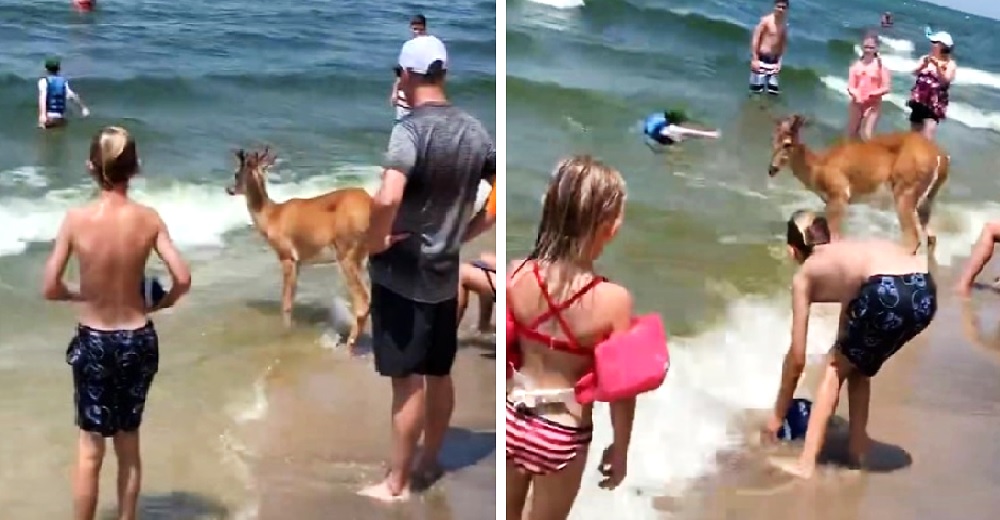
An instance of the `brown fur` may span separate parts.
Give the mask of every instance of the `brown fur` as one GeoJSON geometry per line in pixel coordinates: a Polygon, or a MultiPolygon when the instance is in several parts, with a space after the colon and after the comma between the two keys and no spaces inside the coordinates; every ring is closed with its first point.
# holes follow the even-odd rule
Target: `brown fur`
{"type": "Polygon", "coordinates": [[[773,177],[786,165],[790,165],[792,172],[808,189],[821,197],[826,204],[826,215],[832,232],[835,237],[840,235],[843,217],[848,205],[875,194],[884,187],[891,191],[902,232],[902,245],[916,254],[921,242],[918,226],[927,236],[929,253],[933,252],[937,239],[929,224],[934,199],[948,178],[951,158],[935,143],[916,132],[901,132],[878,135],[866,142],[852,141],[840,143],[821,153],[813,153],[800,138],[800,131],[807,121],[804,117],[796,114],[776,121],[769,175],[773,177]]]}
{"type": "Polygon", "coordinates": [[[274,163],[275,157],[266,148],[261,152],[247,153],[241,149],[235,152],[238,162],[234,185],[226,189],[230,195],[244,195],[254,225],[275,251],[282,266],[283,276],[282,309],[284,324],[291,327],[293,305],[300,264],[338,263],[351,296],[355,320],[347,340],[348,345],[352,349],[369,316],[370,296],[362,280],[363,267],[368,255],[366,242],[372,198],[364,189],[350,187],[307,199],[294,198],[281,203],[274,202],[267,194],[266,170],[274,163]]]}

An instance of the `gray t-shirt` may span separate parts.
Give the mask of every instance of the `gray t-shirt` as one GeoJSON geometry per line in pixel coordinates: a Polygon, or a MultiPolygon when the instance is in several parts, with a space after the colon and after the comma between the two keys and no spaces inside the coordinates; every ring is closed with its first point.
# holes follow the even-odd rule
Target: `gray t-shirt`
{"type": "Polygon", "coordinates": [[[444,104],[425,104],[415,108],[393,127],[384,164],[384,168],[397,170],[407,175],[407,182],[400,207],[392,227],[392,233],[411,233],[410,237],[401,241],[382,253],[372,256],[369,268],[371,281],[411,300],[433,304],[457,297],[461,240],[473,215],[475,200],[481,180],[493,180],[496,170],[496,155],[493,139],[478,120],[458,108],[444,104]]]}

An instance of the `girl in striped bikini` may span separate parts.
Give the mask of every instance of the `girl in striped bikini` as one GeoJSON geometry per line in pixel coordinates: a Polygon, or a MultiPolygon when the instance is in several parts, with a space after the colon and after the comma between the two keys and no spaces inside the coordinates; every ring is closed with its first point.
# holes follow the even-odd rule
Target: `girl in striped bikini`
{"type": "MultiPolygon", "coordinates": [[[[628,330],[632,322],[632,296],[628,290],[595,273],[594,262],[617,233],[623,221],[626,193],[621,173],[588,156],[578,156],[560,162],[544,198],[542,215],[534,251],[527,260],[512,262],[507,283],[508,343],[512,341],[519,358],[516,362],[508,354],[507,365],[519,368],[509,379],[506,400],[507,520],[521,520],[531,490],[530,520],[562,520],[568,517],[580,486],[592,433],[591,405],[580,405],[574,398],[574,384],[594,366],[594,346],[616,332],[628,330]]],[[[615,436],[601,459],[602,488],[612,489],[624,480],[635,407],[635,398],[610,403],[610,413],[615,436]]]]}

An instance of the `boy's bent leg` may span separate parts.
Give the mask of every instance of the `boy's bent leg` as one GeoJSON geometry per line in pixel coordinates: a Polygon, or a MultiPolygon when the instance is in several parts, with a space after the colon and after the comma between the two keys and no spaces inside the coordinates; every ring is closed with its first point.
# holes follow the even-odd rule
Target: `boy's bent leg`
{"type": "Polygon", "coordinates": [[[118,465],[117,487],[118,497],[118,520],[135,520],[137,516],[137,509],[138,499],[141,488],[141,480],[142,474],[140,448],[140,439],[139,430],[125,432],[118,432],[113,439],[114,447],[118,465]]]}
{"type": "Polygon", "coordinates": [[[848,377],[847,381],[848,391],[849,421],[849,435],[848,452],[852,464],[863,467],[869,444],[867,432],[871,391],[870,378],[854,370],[848,377]]]}
{"type": "Polygon", "coordinates": [[[426,379],[426,418],[423,448],[418,469],[424,484],[428,484],[440,474],[438,458],[446,434],[449,427],[455,403],[455,394],[453,382],[450,374],[456,358],[458,345],[457,332],[457,323],[454,319],[457,300],[449,300],[432,305],[432,327],[430,336],[431,346],[424,364],[419,371],[426,379]]]}
{"type": "Polygon", "coordinates": [[[105,451],[105,441],[100,433],[80,430],[78,445],[78,458],[73,481],[74,507],[74,520],[94,520],[98,501],[100,473],[105,451]]]}

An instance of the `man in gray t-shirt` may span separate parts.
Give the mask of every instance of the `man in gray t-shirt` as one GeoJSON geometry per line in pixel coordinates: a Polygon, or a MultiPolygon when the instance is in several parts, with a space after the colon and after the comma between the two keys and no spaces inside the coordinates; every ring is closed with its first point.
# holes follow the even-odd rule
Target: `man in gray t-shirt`
{"type": "Polygon", "coordinates": [[[424,417],[424,445],[416,474],[423,480],[433,479],[440,472],[437,459],[454,404],[454,393],[450,373],[457,351],[457,304],[460,245],[489,229],[493,219],[483,211],[473,215],[477,189],[483,180],[494,183],[496,168],[495,148],[491,137],[479,121],[448,103],[443,87],[448,56],[443,43],[434,36],[419,35],[404,44],[399,56],[400,86],[414,109],[393,127],[384,166],[382,184],[375,196],[369,234],[373,350],[376,372],[392,379],[393,403],[393,445],[390,471],[384,481],[363,490],[361,494],[386,501],[404,498],[408,493],[411,464],[424,417]]]}

